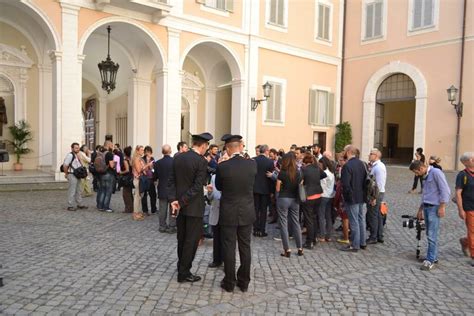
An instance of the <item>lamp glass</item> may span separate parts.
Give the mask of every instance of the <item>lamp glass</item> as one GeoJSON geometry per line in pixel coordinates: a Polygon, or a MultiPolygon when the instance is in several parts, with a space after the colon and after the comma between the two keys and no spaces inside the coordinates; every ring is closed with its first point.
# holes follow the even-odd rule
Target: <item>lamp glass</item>
{"type": "Polygon", "coordinates": [[[455,102],[457,97],[458,89],[452,85],[448,90],[447,88],[448,100],[450,102],[455,102]]]}
{"type": "Polygon", "coordinates": [[[270,96],[271,88],[272,90],[272,85],[268,82],[267,82],[261,87],[263,87],[264,95],[265,98],[268,98],[270,96]]]}

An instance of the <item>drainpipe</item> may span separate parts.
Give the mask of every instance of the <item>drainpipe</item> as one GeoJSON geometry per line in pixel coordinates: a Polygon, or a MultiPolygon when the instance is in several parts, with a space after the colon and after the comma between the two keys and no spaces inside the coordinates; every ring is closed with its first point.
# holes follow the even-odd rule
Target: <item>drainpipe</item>
{"type": "Polygon", "coordinates": [[[341,59],[341,70],[340,68],[341,73],[340,94],[340,118],[339,123],[343,123],[343,105],[344,95],[343,91],[344,85],[344,67],[345,59],[344,61],[345,55],[345,47],[346,25],[346,14],[347,4],[348,0],[344,0],[343,17],[343,25],[342,38],[341,59]]]}
{"type": "MultiPolygon", "coordinates": [[[[464,58],[465,42],[466,19],[467,0],[464,0],[463,11],[463,18],[462,33],[461,56],[460,70],[459,89],[459,97],[458,104],[462,104],[463,79],[464,58]]],[[[461,116],[457,114],[457,123],[456,138],[455,153],[454,170],[457,170],[459,155],[460,128],[461,116]]]]}

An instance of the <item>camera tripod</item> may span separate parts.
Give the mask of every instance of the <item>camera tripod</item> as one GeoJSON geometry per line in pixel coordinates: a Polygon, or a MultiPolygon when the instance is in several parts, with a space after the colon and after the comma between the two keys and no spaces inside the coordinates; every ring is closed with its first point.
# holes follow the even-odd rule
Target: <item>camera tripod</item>
{"type": "Polygon", "coordinates": [[[417,232],[416,237],[417,241],[416,252],[416,258],[419,259],[420,257],[421,248],[420,243],[421,237],[421,233],[423,229],[422,229],[420,224],[417,221],[416,230],[417,232]]]}

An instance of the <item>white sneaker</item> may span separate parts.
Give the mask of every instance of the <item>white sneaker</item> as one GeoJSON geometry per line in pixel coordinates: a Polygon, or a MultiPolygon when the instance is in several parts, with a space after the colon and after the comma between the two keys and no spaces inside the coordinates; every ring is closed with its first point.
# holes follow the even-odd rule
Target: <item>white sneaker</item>
{"type": "Polygon", "coordinates": [[[113,211],[112,209],[106,209],[105,212],[110,213],[114,212],[113,211]]]}
{"type": "Polygon", "coordinates": [[[425,260],[420,268],[422,270],[427,271],[431,270],[434,266],[434,264],[427,260],[425,260]]]}
{"type": "Polygon", "coordinates": [[[282,239],[279,237],[273,237],[273,240],[277,241],[281,241],[282,239]]]}

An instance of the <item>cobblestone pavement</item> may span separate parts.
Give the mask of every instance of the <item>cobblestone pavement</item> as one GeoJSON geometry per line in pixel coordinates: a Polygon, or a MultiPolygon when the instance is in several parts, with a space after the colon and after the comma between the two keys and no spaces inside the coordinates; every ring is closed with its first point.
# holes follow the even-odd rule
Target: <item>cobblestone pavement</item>
{"type": "MultiPolygon", "coordinates": [[[[212,252],[212,242],[208,240],[199,248],[192,269],[204,279],[194,284],[181,284],[176,282],[176,238],[172,235],[158,233],[158,216],[150,216],[143,222],[133,222],[130,215],[120,213],[122,206],[120,193],[114,196],[112,205],[117,212],[110,214],[95,212],[93,198],[85,199],[90,209],[73,212],[65,211],[66,191],[0,193],[0,260],[5,286],[0,289],[0,315],[42,314],[153,315],[174,314],[331,314],[474,314],[474,268],[470,267],[467,258],[462,256],[458,240],[465,232],[465,226],[458,217],[454,203],[449,205],[446,218],[442,220],[440,244],[440,264],[430,272],[419,271],[420,264],[415,260],[415,231],[402,228],[400,215],[406,213],[414,214],[421,196],[406,194],[412,183],[412,174],[405,168],[391,167],[389,171],[389,180],[386,197],[390,207],[385,244],[370,245],[367,250],[354,254],[339,251],[340,246],[333,242],[317,245],[314,250],[306,250],[304,257],[280,258],[281,243],[270,237],[253,239],[252,279],[248,293],[227,293],[220,290],[219,283],[223,276],[223,270],[207,268],[212,252]]],[[[447,173],[452,188],[455,174],[447,173]]],[[[273,227],[270,233],[274,235],[279,232],[273,227]]]]}

